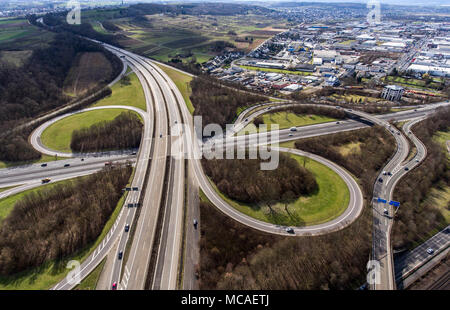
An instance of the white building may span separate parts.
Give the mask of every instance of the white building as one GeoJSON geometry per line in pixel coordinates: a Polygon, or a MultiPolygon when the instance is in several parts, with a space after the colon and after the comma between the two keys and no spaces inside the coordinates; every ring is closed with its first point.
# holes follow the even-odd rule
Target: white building
{"type": "Polygon", "coordinates": [[[404,90],[404,88],[396,85],[388,85],[384,87],[384,88],[381,95],[384,99],[392,101],[396,101],[400,100],[403,94],[404,90]]]}

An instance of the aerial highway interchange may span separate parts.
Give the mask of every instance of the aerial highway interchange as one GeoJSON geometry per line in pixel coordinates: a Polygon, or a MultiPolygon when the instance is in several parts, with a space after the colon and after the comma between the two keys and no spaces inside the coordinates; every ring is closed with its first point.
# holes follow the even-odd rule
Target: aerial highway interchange
{"type": "MultiPolygon", "coordinates": [[[[193,119],[177,86],[156,63],[143,57],[107,44],[102,45],[120,57],[137,75],[144,91],[147,111],[125,106],[110,106],[87,109],[58,116],[44,123],[33,132],[30,139],[33,146],[41,153],[68,158],[48,163],[44,168],[39,164],[4,169],[0,169],[0,187],[17,186],[0,193],[0,199],[40,185],[43,178],[49,178],[54,182],[93,173],[103,168],[105,163],[113,161],[132,162],[135,166],[135,174],[123,208],[115,223],[103,241],[81,265],[81,279],[85,278],[106,256],[113,256],[113,263],[107,266],[107,272],[110,276],[109,286],[117,285],[118,289],[181,289],[178,281],[183,237],[186,187],[201,188],[214,205],[225,214],[247,226],[269,233],[291,236],[324,234],[344,228],[358,217],[363,207],[363,198],[360,188],[353,178],[345,169],[322,157],[297,150],[282,148],[278,150],[309,157],[328,166],[342,177],[350,191],[350,202],[345,212],[335,219],[323,224],[293,228],[294,234],[286,231],[286,227],[263,222],[240,213],[219,196],[204,173],[199,159],[192,155],[202,148],[194,134],[193,119]],[[103,108],[130,109],[140,114],[144,122],[144,131],[138,154],[129,151],[98,154],[76,154],[59,152],[49,149],[41,143],[40,136],[47,127],[63,118],[76,113],[103,108]],[[194,182],[185,183],[189,178],[185,171],[194,176],[194,182]],[[130,231],[123,230],[126,225],[132,225],[130,231]],[[120,254],[124,259],[116,259],[120,254]]],[[[411,130],[411,126],[435,112],[437,107],[448,105],[448,101],[439,104],[427,105],[406,111],[379,115],[373,115],[354,110],[344,109],[353,118],[344,121],[299,127],[293,132],[288,129],[279,130],[279,140],[267,142],[272,144],[304,138],[360,129],[375,124],[385,127],[396,140],[397,151],[382,170],[391,172],[390,177],[381,171],[379,178],[383,180],[375,183],[373,198],[373,243],[372,258],[381,262],[381,282],[372,289],[395,289],[395,282],[390,233],[395,210],[390,206],[376,201],[377,198],[392,199],[395,186],[402,176],[415,167],[426,157],[426,148],[411,130]],[[417,149],[416,155],[408,161],[409,143],[406,137],[410,139],[417,149]],[[396,129],[387,121],[406,121],[401,132],[396,129]]],[[[251,134],[246,136],[234,135],[255,118],[264,113],[294,104],[289,102],[281,101],[255,106],[243,111],[234,124],[233,130],[222,137],[211,139],[208,143],[243,147],[260,143],[260,138],[268,133],[251,134]]],[[[52,288],[58,290],[67,290],[77,285],[65,279],[52,288]]],[[[191,223],[194,212],[188,212],[187,223],[191,223]]],[[[193,273],[185,276],[194,277],[193,273]]]]}

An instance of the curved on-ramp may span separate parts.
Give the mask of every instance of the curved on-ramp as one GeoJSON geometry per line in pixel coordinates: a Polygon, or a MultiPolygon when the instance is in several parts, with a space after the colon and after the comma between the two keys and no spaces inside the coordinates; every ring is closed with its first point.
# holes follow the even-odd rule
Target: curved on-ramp
{"type": "MultiPolygon", "coordinates": [[[[308,157],[328,167],[338,174],[344,181],[349,189],[350,197],[348,206],[342,214],[335,218],[327,222],[320,224],[301,227],[292,227],[294,230],[294,234],[286,232],[286,226],[277,225],[261,221],[244,214],[228,204],[220,196],[214,189],[209,180],[197,166],[197,174],[202,188],[208,197],[222,212],[241,223],[258,230],[279,235],[294,236],[319,235],[339,230],[349,225],[360,215],[363,208],[363,195],[358,185],[351,175],[346,170],[334,163],[320,156],[298,150],[281,148],[280,151],[308,157]]],[[[45,154],[52,155],[57,155],[63,157],[68,157],[89,156],[89,154],[66,153],[53,150],[42,144],[40,137],[44,130],[60,120],[69,116],[85,112],[102,109],[126,109],[134,111],[138,113],[145,119],[146,112],[138,108],[127,106],[106,106],[89,108],[59,116],[39,126],[31,135],[31,143],[36,150],[45,154]]]]}
{"type": "MultiPolygon", "coordinates": [[[[147,113],[141,109],[131,106],[113,105],[108,106],[104,106],[88,108],[73,112],[68,113],[54,118],[44,123],[37,128],[33,131],[30,137],[30,141],[33,147],[38,151],[44,154],[53,156],[56,155],[60,157],[86,157],[95,155],[100,154],[104,154],[105,152],[99,153],[72,153],[62,152],[55,150],[49,148],[43,144],[40,137],[45,130],[52,125],[57,122],[61,120],[70,116],[82,113],[96,110],[107,109],[121,109],[130,110],[135,112],[139,114],[144,121],[146,119],[147,113]]],[[[107,152],[108,153],[115,153],[119,154],[124,152],[118,151],[107,152]]]]}

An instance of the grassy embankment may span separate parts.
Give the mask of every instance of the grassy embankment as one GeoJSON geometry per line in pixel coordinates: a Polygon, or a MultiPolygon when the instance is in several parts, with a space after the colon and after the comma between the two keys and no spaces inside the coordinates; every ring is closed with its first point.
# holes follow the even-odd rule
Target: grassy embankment
{"type": "Polygon", "coordinates": [[[63,152],[71,152],[70,145],[73,131],[79,129],[93,125],[102,121],[111,121],[121,113],[128,110],[122,109],[103,109],[99,110],[95,110],[72,115],[61,120],[51,125],[42,133],[41,140],[43,144],[51,149],[63,152]]]}
{"type": "MultiPolygon", "coordinates": [[[[64,278],[70,270],[65,267],[70,260],[77,260],[81,262],[85,260],[95,249],[102,241],[111,228],[119,214],[127,195],[126,191],[117,203],[116,207],[98,238],[90,245],[85,248],[81,249],[75,254],[60,261],[50,261],[44,264],[40,267],[31,269],[17,274],[13,276],[5,277],[0,277],[0,290],[47,290],[49,289],[64,278]]],[[[31,189],[33,190],[23,192],[7,198],[0,200],[0,213],[5,206],[9,206],[13,203],[17,201],[27,193],[28,193],[39,189],[31,189]],[[4,202],[8,199],[12,199],[8,202],[4,202]]],[[[63,182],[69,182],[72,180],[67,180],[50,184],[38,188],[41,189],[47,186],[53,186],[56,184],[63,182]]],[[[7,217],[7,213],[11,212],[12,208],[11,206],[9,211],[4,211],[7,217]]],[[[134,173],[134,168],[130,180],[132,180],[134,173]]]]}
{"type": "MultiPolygon", "coordinates": [[[[280,129],[284,129],[289,128],[294,126],[298,127],[323,123],[337,121],[337,119],[319,115],[309,115],[301,114],[301,115],[290,112],[284,112],[269,113],[261,115],[265,125],[266,123],[269,131],[272,124],[278,124],[280,129]]],[[[249,130],[250,126],[255,124],[251,123],[241,130],[237,135],[242,135],[249,130]]]]}
{"type": "Polygon", "coordinates": [[[104,266],[106,262],[106,258],[102,260],[102,262],[84,279],[83,279],[79,285],[75,287],[75,290],[95,290],[100,276],[104,266]]]}
{"type": "Polygon", "coordinates": [[[106,106],[113,105],[118,105],[131,106],[139,108],[146,111],[146,105],[145,96],[140,81],[135,73],[128,74],[129,80],[129,84],[120,81],[111,87],[112,93],[111,95],[107,97],[92,105],[92,107],[106,106]]]}
{"type": "Polygon", "coordinates": [[[195,109],[190,99],[190,96],[192,92],[190,87],[190,83],[192,79],[193,78],[189,76],[178,71],[162,65],[158,65],[173,81],[176,85],[181,93],[185,102],[190,113],[193,114],[195,109]]]}
{"type": "MultiPolygon", "coordinates": [[[[277,213],[271,216],[269,208],[265,205],[253,205],[241,203],[233,200],[227,197],[219,191],[215,185],[213,186],[223,199],[236,209],[245,214],[262,221],[281,225],[304,226],[319,224],[329,221],[339,216],[347,208],[349,200],[349,190],[345,183],[339,176],[339,175],[329,168],[316,161],[307,159],[305,168],[312,172],[319,187],[318,191],[312,195],[298,198],[293,202],[286,205],[283,203],[272,204],[272,209],[277,213]],[[290,215],[286,212],[286,206],[289,211],[290,215]]],[[[292,155],[302,167],[304,164],[304,157],[300,156],[292,155]]]]}
{"type": "MultiPolygon", "coordinates": [[[[447,223],[450,223],[450,208],[449,210],[450,202],[450,187],[448,186],[439,187],[435,186],[430,192],[427,197],[425,203],[432,203],[435,207],[439,209],[444,217],[447,223]]],[[[450,141],[450,131],[442,132],[444,131],[438,131],[433,137],[434,141],[438,142],[442,146],[444,150],[447,154],[447,160],[450,160],[450,155],[447,149],[447,141],[450,141]]]]}

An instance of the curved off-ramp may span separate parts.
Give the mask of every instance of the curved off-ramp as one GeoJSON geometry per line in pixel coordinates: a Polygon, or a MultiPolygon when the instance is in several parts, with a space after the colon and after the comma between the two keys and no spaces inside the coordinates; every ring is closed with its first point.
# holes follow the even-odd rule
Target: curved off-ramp
{"type": "Polygon", "coordinates": [[[52,125],[57,122],[61,120],[70,116],[82,113],[96,110],[107,109],[123,109],[133,111],[137,113],[141,116],[144,121],[149,121],[147,112],[146,112],[141,109],[132,106],[116,105],[112,105],[108,106],[103,106],[88,108],[81,110],[73,112],[68,113],[54,118],[48,121],[41,125],[33,131],[30,137],[30,141],[33,147],[38,151],[44,154],[52,156],[65,157],[84,157],[104,155],[106,154],[111,155],[118,154],[122,154],[128,151],[112,151],[108,152],[86,153],[73,153],[63,152],[55,150],[49,148],[43,144],[40,137],[45,130],[52,125]]]}
{"type": "MultiPolygon", "coordinates": [[[[355,220],[360,215],[363,208],[363,195],[357,183],[346,170],[334,163],[320,156],[298,150],[283,148],[279,148],[280,151],[308,157],[328,167],[338,174],[344,181],[349,189],[350,197],[348,206],[342,214],[335,218],[325,223],[315,225],[300,227],[293,227],[295,234],[287,233],[286,226],[277,225],[261,221],[253,218],[237,210],[224,201],[214,189],[209,180],[203,173],[198,173],[204,176],[201,181],[202,188],[215,205],[223,212],[232,218],[248,226],[268,233],[272,233],[280,235],[293,236],[320,235],[339,230],[347,226],[355,220]]],[[[39,126],[31,135],[31,143],[36,150],[45,154],[52,155],[57,155],[63,157],[71,157],[88,156],[91,154],[82,154],[61,152],[50,149],[41,143],[40,137],[44,130],[53,124],[66,117],[77,114],[94,110],[105,109],[126,109],[134,111],[140,114],[145,121],[147,113],[140,109],[133,107],[116,105],[118,106],[106,106],[89,108],[57,117],[39,126]]]]}
{"type": "Polygon", "coordinates": [[[321,235],[342,229],[356,220],[362,212],[364,204],[363,195],[360,188],[357,183],[347,171],[338,165],[320,156],[299,150],[284,148],[278,148],[279,151],[307,157],[316,161],[330,168],[342,178],[349,189],[350,196],[348,205],[344,212],[337,217],[331,220],[321,224],[299,227],[293,227],[294,234],[286,232],[287,226],[273,224],[255,219],[237,210],[222,199],[215,190],[207,177],[202,173],[196,173],[199,178],[200,185],[206,196],[210,199],[212,203],[228,216],[245,225],[264,232],[287,236],[300,236],[321,235]]]}

